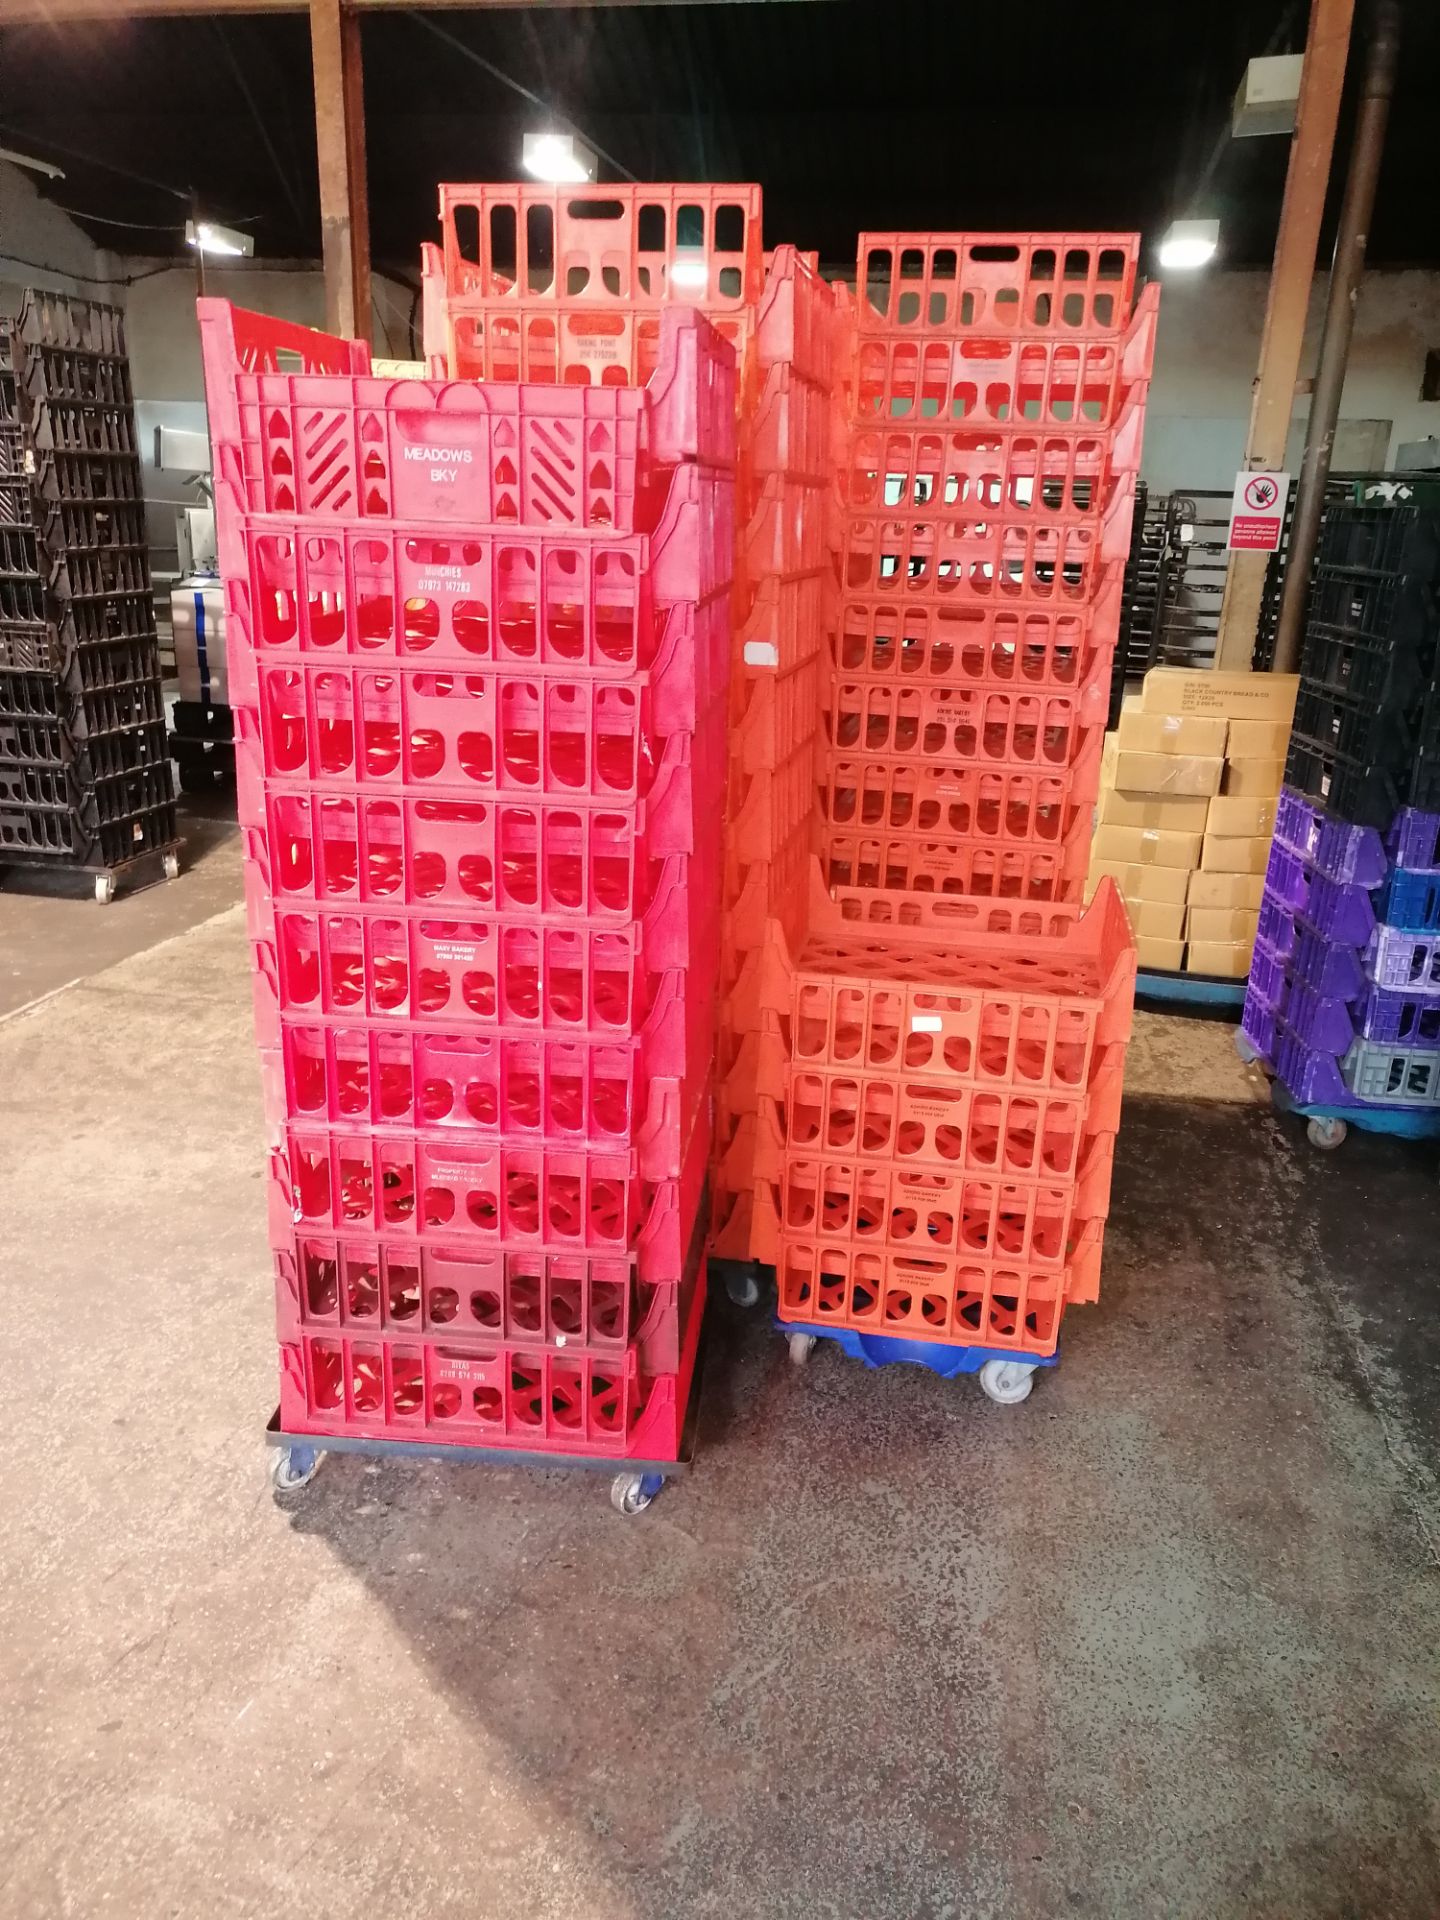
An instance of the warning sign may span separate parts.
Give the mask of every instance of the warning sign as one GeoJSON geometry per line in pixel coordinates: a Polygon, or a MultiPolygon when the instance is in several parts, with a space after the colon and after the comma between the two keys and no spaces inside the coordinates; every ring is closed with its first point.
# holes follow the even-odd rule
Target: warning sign
{"type": "Polygon", "coordinates": [[[1287,472],[1242,472],[1237,477],[1233,494],[1227,548],[1232,551],[1274,552],[1279,548],[1290,479],[1287,472]]]}

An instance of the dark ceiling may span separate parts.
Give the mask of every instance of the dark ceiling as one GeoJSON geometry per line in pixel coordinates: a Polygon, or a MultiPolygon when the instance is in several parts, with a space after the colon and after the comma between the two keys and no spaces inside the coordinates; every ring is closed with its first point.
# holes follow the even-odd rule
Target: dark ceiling
{"type": "MultiPolygon", "coordinates": [[[[543,113],[438,35],[450,35],[547,102],[640,179],[758,180],[764,189],[766,241],[793,240],[835,264],[852,261],[857,229],[1141,228],[1152,239],[1176,213],[1218,213],[1229,263],[1263,265],[1271,254],[1288,144],[1284,139],[1227,140],[1228,104],[1248,56],[1295,49],[1308,8],[1293,0],[1032,0],[980,7],[949,0],[772,0],[767,3],[388,14],[363,20],[372,241],[375,262],[413,278],[420,240],[436,236],[435,182],[515,177],[522,135],[543,113]]],[[[96,241],[130,252],[179,252],[184,190],[194,187],[212,218],[252,225],[258,256],[314,257],[319,235],[308,32],[303,15],[12,27],[0,32],[0,143],[59,161],[68,177],[41,190],[83,217],[96,241]]],[[[1408,0],[1402,68],[1369,252],[1375,265],[1440,264],[1433,97],[1440,74],[1440,4],[1408,0]]],[[[1340,138],[1347,136],[1356,81],[1354,60],[1340,138]]]]}

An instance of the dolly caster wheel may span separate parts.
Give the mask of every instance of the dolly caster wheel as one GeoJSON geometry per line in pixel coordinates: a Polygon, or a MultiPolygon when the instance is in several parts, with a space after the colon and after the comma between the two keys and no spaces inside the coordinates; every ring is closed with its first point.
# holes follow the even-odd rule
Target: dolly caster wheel
{"type": "Polygon", "coordinates": [[[984,1363],[979,1372],[979,1383],[984,1393],[996,1403],[1002,1405],[1015,1405],[1025,1400],[1030,1394],[1036,1369],[1033,1365],[1018,1361],[993,1359],[984,1363]]]}
{"type": "Polygon", "coordinates": [[[806,1365],[818,1342],[818,1336],[797,1332],[787,1336],[787,1347],[790,1364],[798,1368],[806,1365]]]}
{"type": "Polygon", "coordinates": [[[177,879],[180,871],[179,856],[177,852],[168,852],[163,855],[163,869],[164,877],[168,882],[177,879]]]}
{"type": "Polygon", "coordinates": [[[96,902],[102,905],[113,903],[116,891],[116,883],[113,874],[105,873],[95,875],[94,891],[96,902]]]}
{"type": "Polygon", "coordinates": [[[649,1506],[664,1484],[664,1476],[657,1473],[628,1472],[616,1475],[610,1484],[610,1502],[617,1512],[629,1516],[642,1512],[649,1506]]]}
{"type": "Polygon", "coordinates": [[[726,1295],[732,1304],[741,1309],[753,1309],[760,1301],[760,1286],[753,1269],[748,1266],[727,1271],[724,1282],[726,1295]]]}
{"type": "Polygon", "coordinates": [[[269,1472],[272,1489],[276,1495],[288,1495],[298,1492],[310,1484],[318,1472],[325,1455],[321,1450],[311,1446],[298,1445],[276,1449],[272,1456],[269,1472]]]}
{"type": "Polygon", "coordinates": [[[1332,1152],[1339,1148],[1347,1136],[1348,1128],[1344,1120],[1331,1116],[1314,1116],[1307,1123],[1307,1138],[1314,1147],[1325,1152],[1332,1152]]]}

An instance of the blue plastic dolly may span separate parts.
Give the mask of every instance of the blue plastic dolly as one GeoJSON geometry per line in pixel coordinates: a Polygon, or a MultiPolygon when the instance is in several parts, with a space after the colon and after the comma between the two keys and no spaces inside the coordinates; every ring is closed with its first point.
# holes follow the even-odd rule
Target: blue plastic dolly
{"type": "Polygon", "coordinates": [[[1351,1126],[1361,1131],[1414,1140],[1440,1139],[1440,1108],[1408,1108],[1360,1105],[1339,1107],[1304,1105],[1296,1102],[1281,1081],[1271,1080],[1271,1102],[1277,1112],[1297,1115],[1307,1121],[1307,1137],[1311,1144],[1322,1151],[1334,1151],[1343,1143],[1351,1126]]]}
{"type": "Polygon", "coordinates": [[[1142,971],[1136,977],[1136,998],[1162,1001],[1180,1011],[1204,1011],[1243,1006],[1247,984],[1245,979],[1221,978],[1194,974],[1142,971]]]}
{"type": "Polygon", "coordinates": [[[775,1326],[786,1338],[790,1362],[797,1367],[806,1365],[820,1338],[833,1341],[850,1357],[872,1369],[891,1364],[915,1364],[945,1379],[978,1373],[980,1387],[991,1400],[1002,1405],[1017,1405],[1030,1395],[1036,1370],[1054,1367],[1060,1355],[1017,1357],[1013,1352],[977,1346],[949,1345],[860,1332],[854,1329],[799,1325],[776,1319],[775,1326]]]}

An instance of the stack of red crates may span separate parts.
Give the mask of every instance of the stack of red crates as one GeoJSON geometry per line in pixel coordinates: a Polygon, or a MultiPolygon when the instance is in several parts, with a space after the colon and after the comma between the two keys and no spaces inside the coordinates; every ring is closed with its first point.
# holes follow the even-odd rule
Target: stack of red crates
{"type": "Polygon", "coordinates": [[[656,316],[649,386],[377,379],[366,347],[201,302],[256,999],[269,1137],[283,1431],[657,1461],[677,1458],[700,1332],[718,968],[721,842],[734,514],[734,352],[697,313],[676,308],[656,316]]]}
{"type": "Polygon", "coordinates": [[[728,1009],[740,1041],[726,1087],[755,1108],[749,1251],[777,1268],[781,1322],[794,1328],[889,1336],[1030,1359],[1054,1355],[1064,1304],[1095,1298],[1136,963],[1122,906],[1108,887],[1080,914],[1153,336],[1154,294],[1134,303],[1136,239],[1106,235],[1006,236],[862,235],[857,276],[857,344],[841,483],[840,623],[825,689],[818,771],[821,860],[803,943],[774,936],[748,963],[728,1009]]]}

